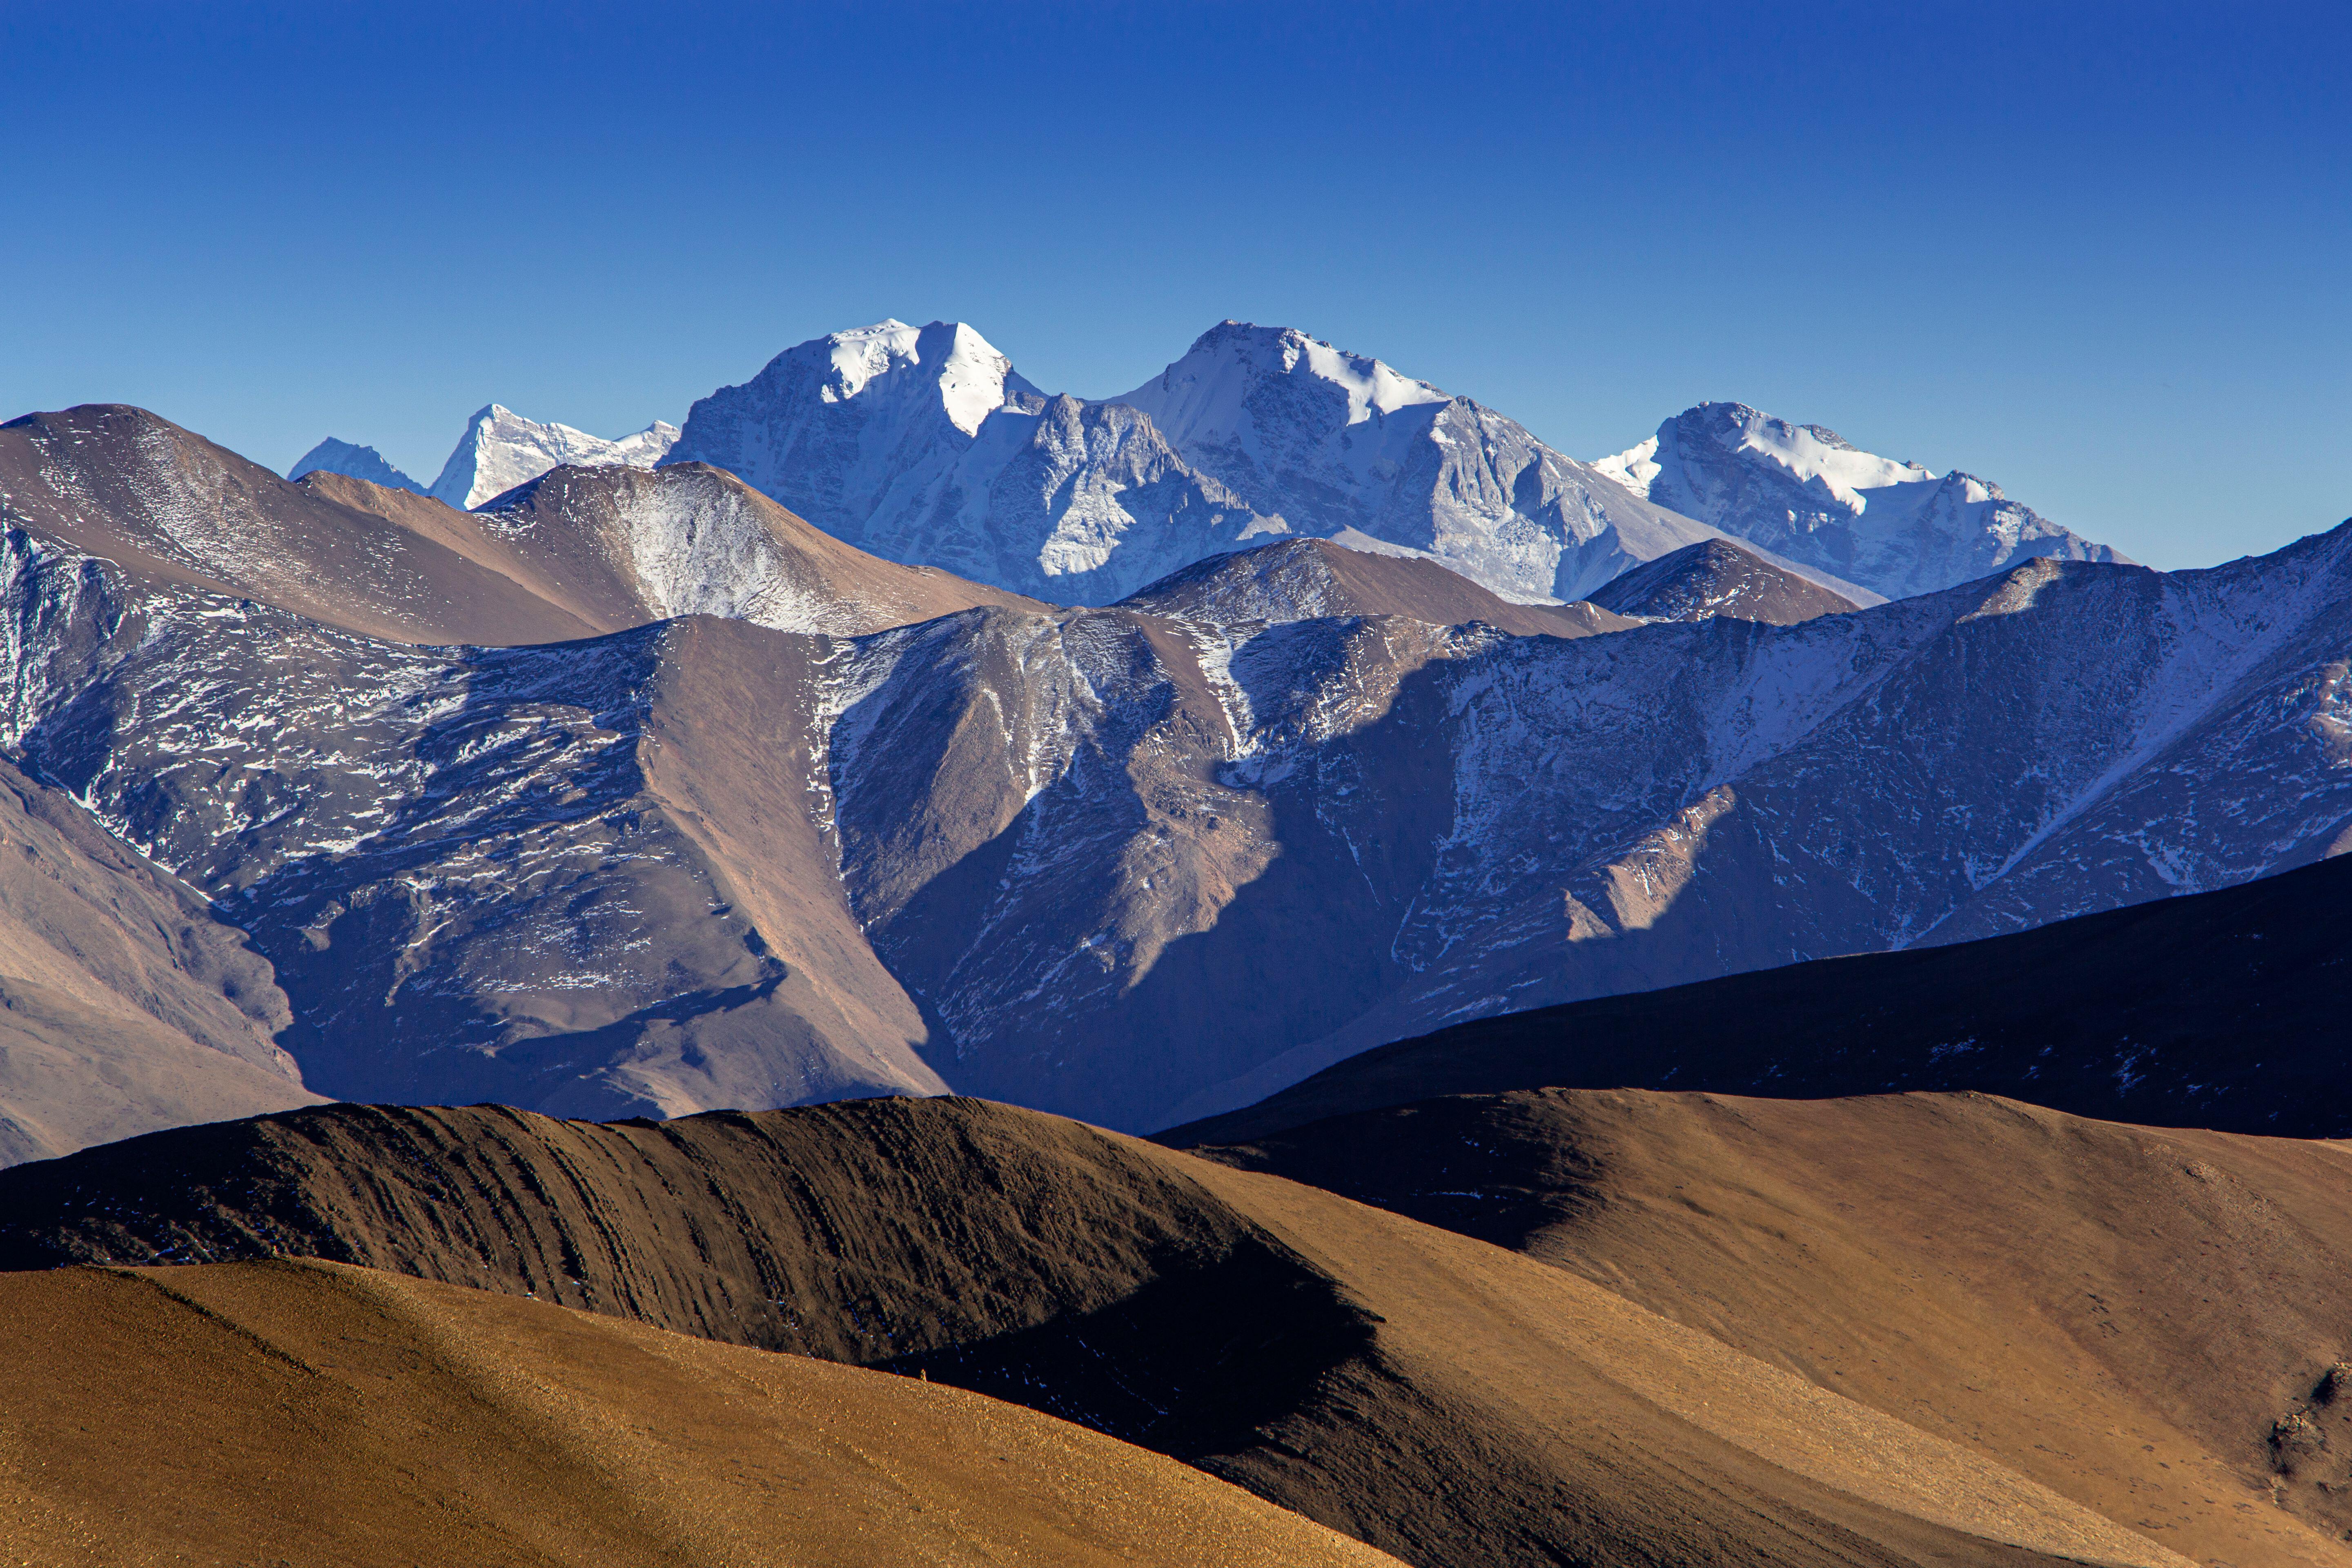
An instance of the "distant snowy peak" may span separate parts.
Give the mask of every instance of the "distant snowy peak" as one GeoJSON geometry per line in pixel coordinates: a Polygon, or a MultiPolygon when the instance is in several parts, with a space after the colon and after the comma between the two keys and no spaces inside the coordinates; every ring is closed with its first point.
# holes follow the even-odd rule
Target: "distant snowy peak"
{"type": "Polygon", "coordinates": [[[1424,555],[1507,597],[1523,601],[1579,600],[1627,567],[1714,535],[1716,531],[1665,511],[1547,447],[1519,424],[1477,404],[1294,330],[1228,321],[1203,334],[1158,377],[1117,400],[1145,412],[1185,461],[1296,532],[1406,549],[1424,555]]]}
{"type": "Polygon", "coordinates": [[[1909,597],[1991,574],[2022,560],[2042,556],[2129,563],[2112,548],[2086,540],[2004,496],[1997,485],[1958,471],[1939,475],[1916,463],[1894,461],[1859,449],[1823,426],[1796,425],[1735,403],[1702,403],[1666,421],[1653,437],[1591,467],[1649,501],[1893,598],[1909,597]]]}
{"type": "Polygon", "coordinates": [[[833,535],[894,562],[937,566],[996,586],[1063,603],[1108,603],[1202,555],[1230,549],[1271,526],[1224,488],[1191,471],[1139,410],[1044,395],[970,325],[936,321],[919,329],[895,320],[811,340],[779,353],[751,381],[697,401],[668,463],[700,461],[729,471],[833,535]]]}
{"type": "Polygon", "coordinates": [[[1315,403],[1322,422],[1350,427],[1410,407],[1448,403],[1450,395],[1429,384],[1407,378],[1380,361],[1343,351],[1295,329],[1262,326],[1228,320],[1204,333],[1158,377],[1115,401],[1143,410],[1176,445],[1256,442],[1261,411],[1287,395],[1315,403]]]}
{"type": "Polygon", "coordinates": [[[919,329],[889,318],[872,326],[833,333],[780,355],[824,358],[831,372],[819,386],[819,397],[827,402],[845,402],[873,391],[875,397],[935,399],[950,424],[968,437],[976,436],[988,415],[1023,395],[1036,391],[1013,371],[1010,360],[966,323],[936,322],[919,329]]]}
{"type": "Polygon", "coordinates": [[[375,448],[330,437],[320,442],[288,471],[287,479],[296,480],[311,472],[323,471],[362,479],[377,485],[420,494],[428,493],[425,486],[388,463],[375,448]]]}
{"type": "Polygon", "coordinates": [[[469,510],[560,466],[654,468],[670,452],[681,435],[677,427],[657,421],[644,431],[615,440],[602,438],[563,425],[536,423],[494,403],[477,412],[428,493],[452,506],[469,510]]]}

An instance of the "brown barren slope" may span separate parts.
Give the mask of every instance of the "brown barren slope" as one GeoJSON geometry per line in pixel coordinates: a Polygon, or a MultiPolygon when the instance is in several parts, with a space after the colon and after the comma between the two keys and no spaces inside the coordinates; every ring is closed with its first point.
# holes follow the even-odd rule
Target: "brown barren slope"
{"type": "Polygon", "coordinates": [[[1554,1089],[1442,1100],[1335,1118],[1210,1154],[1292,1177],[1524,1251],[1774,1364],[2000,1461],[2201,1563],[2352,1564],[2352,1146],[2114,1125],[1979,1095],[1921,1094],[1818,1101],[1554,1089]]]}
{"type": "Polygon", "coordinates": [[[192,587],[255,599],[362,635],[404,642],[520,645],[590,636],[594,628],[499,572],[320,489],[294,483],[152,413],[125,405],[91,405],[26,416],[0,426],[0,497],[16,524],[53,543],[112,561],[132,578],[153,585],[192,587]]]}
{"type": "Polygon", "coordinates": [[[271,1036],[287,1022],[287,1003],[266,962],[248,949],[241,933],[215,920],[201,898],[103,833],[70,798],[0,762],[0,1164],[47,1157],[170,1126],[232,1118],[319,1102],[271,1036]]]}
{"type": "Polygon", "coordinates": [[[463,513],[430,499],[321,471],[292,482],[148,411],[98,404],[0,424],[0,499],[14,521],[47,542],[110,560],[140,582],[241,595],[364,636],[407,643],[522,646],[572,640],[693,613],[740,616],[784,629],[856,635],[982,605],[1040,608],[1034,602],[935,571],[882,561],[829,537],[723,472],[695,464],[658,470],[563,468],[500,499],[496,511],[463,513]]]}
{"type": "Polygon", "coordinates": [[[358,1565],[793,1565],[1160,1563],[1374,1568],[1393,1560],[1173,1461],[994,1400],[914,1380],[709,1342],[558,1307],[324,1263],[272,1262],[139,1270],[74,1269],[0,1279],[0,1551],[14,1563],[331,1563],[358,1565]]]}
{"type": "Polygon", "coordinates": [[[322,471],[305,476],[301,486],[373,513],[508,578],[601,633],[684,615],[709,614],[753,619],[783,629],[858,635],[985,605],[1040,611],[1050,606],[940,571],[881,560],[826,534],[722,470],[690,463],[649,471],[626,467],[559,468],[471,512],[457,510],[436,500],[322,471]]]}
{"type": "Polygon", "coordinates": [[[2172,1553],[1993,1460],[1749,1357],[1573,1273],[1271,1176],[1238,1171],[1035,1113],[966,1100],[855,1101],[797,1110],[597,1126],[496,1110],[426,1110],[341,1107],[172,1132],[0,1175],[0,1264],[16,1268],[309,1254],[545,1298],[739,1342],[888,1366],[1017,1401],[1177,1457],[1417,1563],[1997,1563],[2046,1557],[2179,1568],[2172,1553]]]}

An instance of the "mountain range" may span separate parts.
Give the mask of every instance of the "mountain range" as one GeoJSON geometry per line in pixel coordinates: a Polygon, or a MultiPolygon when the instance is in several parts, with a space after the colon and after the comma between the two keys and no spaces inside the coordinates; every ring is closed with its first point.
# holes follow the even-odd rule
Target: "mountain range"
{"type": "MultiPolygon", "coordinates": [[[[804,342],[778,354],[751,381],[697,401],[680,431],[662,423],[616,443],[520,418],[496,404],[478,412],[429,492],[457,509],[478,508],[553,467],[698,461],[730,471],[834,536],[889,560],[935,567],[1056,604],[1110,604],[1197,560],[1287,534],[1435,560],[1515,602],[1577,602],[1638,564],[1707,542],[1730,540],[1858,605],[1952,586],[2039,555],[2124,562],[1964,473],[1943,476],[1861,453],[1822,426],[1792,426],[1737,405],[1700,404],[1639,447],[1590,466],[1567,458],[1497,412],[1292,329],[1222,322],[1150,381],[1119,396],[1095,400],[1042,392],[969,324],[939,321],[919,329],[893,320],[804,342]]],[[[329,439],[303,458],[289,477],[322,470],[427,493],[370,448],[329,439]]]]}
{"type": "MultiPolygon", "coordinates": [[[[561,467],[473,511],[322,471],[289,484],[152,415],[92,407],[0,426],[12,640],[4,742],[18,767],[208,904],[211,924],[265,960],[291,1012],[274,1033],[310,1092],[373,1100],[495,1099],[554,1113],[611,1115],[955,1089],[1142,1130],[1241,1106],[1358,1051],[1465,1018],[1713,977],[1829,954],[1953,942],[2284,871],[2331,852],[2352,818],[2341,757],[2348,532],[2201,573],[2039,557],[1961,588],[1859,608],[1728,541],[1703,540],[1605,593],[1623,608],[1514,603],[1431,561],[1297,537],[1193,563],[1112,606],[1068,609],[860,552],[709,465],[561,467]]],[[[1427,409],[1370,375],[1366,403],[1427,409]]]]}
{"type": "Polygon", "coordinates": [[[1823,426],[1796,426],[1742,405],[1702,403],[1663,423],[1652,437],[1592,467],[1652,501],[1820,571],[1839,574],[1892,599],[1931,592],[2042,557],[2128,563],[2128,558],[2084,538],[2008,499],[1998,486],[1958,470],[1939,476],[1915,463],[1892,461],[1860,450],[1823,426]]]}
{"type": "Polygon", "coordinates": [[[533,422],[493,403],[471,416],[457,444],[432,485],[422,484],[393,467],[375,449],[331,437],[322,440],[289,470],[287,478],[297,480],[315,472],[344,475],[386,488],[433,497],[459,510],[478,508],[560,466],[653,468],[673,448],[679,436],[678,428],[657,420],[646,430],[616,440],[604,439],[561,424],[533,422]]]}

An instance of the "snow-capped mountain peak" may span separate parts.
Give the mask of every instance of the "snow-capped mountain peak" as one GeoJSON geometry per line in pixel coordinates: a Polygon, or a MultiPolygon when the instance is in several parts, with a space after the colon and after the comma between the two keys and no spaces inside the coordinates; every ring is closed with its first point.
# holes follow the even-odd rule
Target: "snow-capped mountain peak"
{"type": "Polygon", "coordinates": [[[390,464],[375,448],[331,437],[321,440],[289,470],[287,478],[297,481],[310,472],[324,471],[359,479],[383,487],[425,494],[427,488],[390,464]]]}
{"type": "Polygon", "coordinates": [[[678,428],[657,420],[646,430],[612,441],[564,425],[532,421],[494,403],[478,411],[468,421],[464,434],[428,493],[451,506],[468,510],[560,466],[654,468],[678,440],[678,428]]]}
{"type": "Polygon", "coordinates": [[[2126,563],[2126,558],[2040,516],[1978,477],[1956,471],[1944,474],[1864,452],[1825,426],[1794,424],[1738,403],[1702,403],[1663,423],[1654,436],[1591,467],[1653,502],[1799,562],[1897,599],[1952,586],[2038,556],[2126,563]]]}
{"type": "Polygon", "coordinates": [[[833,333],[803,348],[822,348],[832,373],[818,391],[821,400],[837,404],[887,387],[898,395],[922,395],[933,388],[950,423],[967,436],[976,436],[988,415],[1007,404],[1008,395],[1036,391],[1013,371],[1010,360],[965,322],[936,322],[919,329],[890,318],[871,326],[833,333]]]}
{"type": "Polygon", "coordinates": [[[1345,405],[1339,425],[1350,426],[1412,406],[1449,402],[1449,395],[1429,384],[1405,377],[1382,362],[1341,350],[1295,329],[1262,326],[1228,320],[1202,334],[1184,355],[1150,382],[1115,400],[1144,410],[1172,443],[1247,442],[1253,432],[1252,402],[1269,383],[1299,382],[1337,390],[1345,405]]]}
{"type": "Polygon", "coordinates": [[[1507,417],[1294,329],[1227,321],[1209,330],[1155,379],[1123,397],[1097,401],[1043,394],[969,325],[887,321],[810,340],[779,353],[751,380],[698,401],[668,462],[700,461],[728,470],[835,536],[893,561],[927,564],[1058,603],[1110,603],[1190,563],[1266,535],[1302,534],[1433,559],[1515,603],[1575,601],[1626,568],[1717,533],[1644,501],[1549,448],[1507,417]]]}

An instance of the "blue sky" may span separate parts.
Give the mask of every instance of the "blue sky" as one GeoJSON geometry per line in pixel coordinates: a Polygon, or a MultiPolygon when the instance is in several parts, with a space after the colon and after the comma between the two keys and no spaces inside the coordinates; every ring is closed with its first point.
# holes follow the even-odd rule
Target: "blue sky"
{"type": "Polygon", "coordinates": [[[367,443],[428,479],[472,410],[488,400],[610,436],[644,426],[808,336],[886,317],[969,320],[1045,388],[1104,396],[1139,383],[1224,316],[1297,326],[1507,412],[1574,457],[1619,449],[1696,400],[1737,399],[1832,428],[1884,455],[1979,473],[2048,515],[2158,566],[2199,565],[2272,547],[2352,514],[2352,127],[2340,96],[2352,31],[2343,5],[1128,5],[935,6],[29,5],[0,0],[0,88],[9,153],[0,195],[0,416],[91,400],[137,402],[279,468],[325,434],[367,443]]]}

